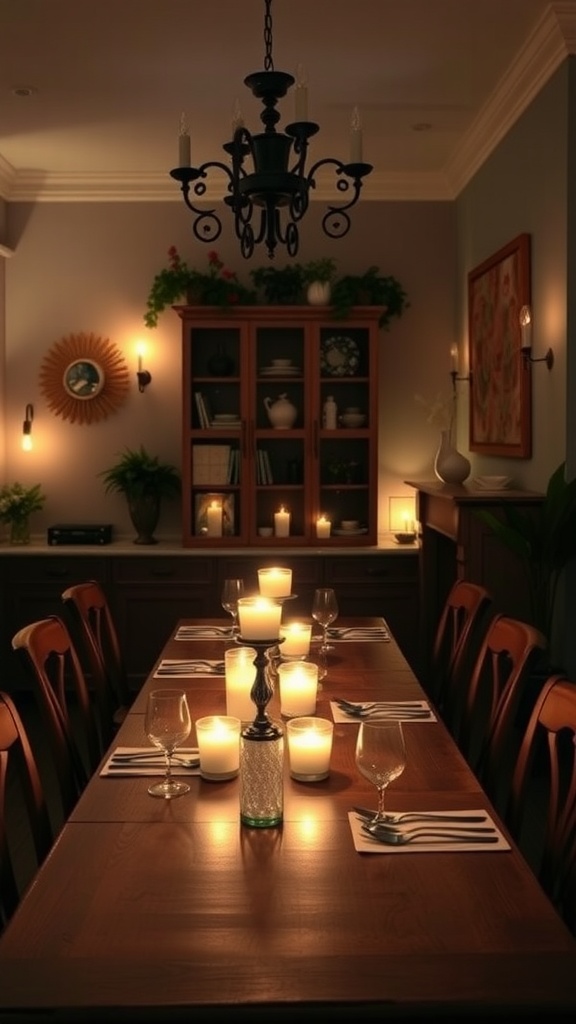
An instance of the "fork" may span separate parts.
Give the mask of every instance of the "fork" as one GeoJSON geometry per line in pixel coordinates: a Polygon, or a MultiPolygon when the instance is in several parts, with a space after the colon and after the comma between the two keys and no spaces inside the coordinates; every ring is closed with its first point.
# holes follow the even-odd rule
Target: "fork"
{"type": "Polygon", "coordinates": [[[373,831],[364,824],[360,827],[365,835],[377,842],[390,845],[406,845],[421,839],[426,842],[441,843],[451,842],[456,843],[498,843],[498,835],[477,834],[477,829],[473,834],[470,830],[467,834],[456,831],[437,831],[426,828],[419,828],[402,832],[396,831],[373,831]]]}
{"type": "Polygon", "coordinates": [[[431,714],[430,710],[424,708],[400,706],[396,707],[390,706],[357,710],[353,710],[347,707],[340,707],[343,713],[353,718],[360,719],[368,719],[374,717],[378,717],[394,719],[399,718],[406,720],[426,720],[430,718],[431,714]]]}
{"type": "Polygon", "coordinates": [[[334,698],[335,702],[340,706],[342,710],[348,709],[353,712],[361,712],[381,709],[385,710],[389,709],[393,710],[398,709],[405,708],[410,710],[419,711],[427,710],[420,701],[383,701],[361,702],[354,702],[339,698],[334,698]]]}
{"type": "Polygon", "coordinates": [[[430,821],[448,822],[479,823],[488,821],[486,814],[470,815],[451,814],[447,812],[410,812],[398,813],[386,812],[385,819],[375,823],[373,820],[377,812],[359,807],[353,807],[354,812],[361,817],[366,825],[382,824],[397,825],[405,822],[430,821]]]}

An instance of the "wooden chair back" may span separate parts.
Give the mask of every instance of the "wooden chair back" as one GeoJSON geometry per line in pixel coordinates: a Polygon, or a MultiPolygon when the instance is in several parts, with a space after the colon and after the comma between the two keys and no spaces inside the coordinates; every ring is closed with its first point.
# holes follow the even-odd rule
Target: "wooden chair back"
{"type": "Polygon", "coordinates": [[[491,620],[480,648],[470,679],[458,741],[461,749],[493,802],[499,807],[506,796],[521,737],[519,715],[523,704],[530,700],[529,690],[536,664],[547,646],[546,639],[538,629],[520,620],[499,614],[491,620]]]}
{"type": "Polygon", "coordinates": [[[451,731],[455,734],[458,728],[462,687],[465,676],[472,668],[493,603],[491,594],[484,586],[467,580],[456,580],[452,586],[447,596],[437,628],[433,648],[431,669],[425,688],[451,731]]]}
{"type": "Polygon", "coordinates": [[[53,833],[40,776],[25,728],[17,708],[8,694],[0,690],[0,930],[4,928],[17,906],[29,879],[24,880],[22,873],[22,844],[29,841],[32,853],[31,877],[43,861],[53,844],[53,833]]]}
{"type": "Polygon", "coordinates": [[[51,747],[64,816],[68,816],[101,758],[103,750],[99,735],[90,693],[80,662],[67,627],[60,617],[54,615],[25,626],[13,636],[12,645],[27,672],[36,696],[38,705],[47,729],[47,736],[51,747]]]}
{"type": "Polygon", "coordinates": [[[101,585],[95,579],[76,584],[64,590],[61,596],[72,627],[77,633],[85,655],[86,665],[95,691],[102,737],[106,747],[112,741],[115,731],[124,719],[130,705],[130,698],[126,672],[117,631],[106,595],[101,585]]]}
{"type": "Polygon", "coordinates": [[[509,801],[505,817],[511,832],[538,876],[543,887],[572,930],[576,935],[576,685],[561,674],[554,674],[548,678],[537,699],[523,736],[512,779],[509,801]]]}

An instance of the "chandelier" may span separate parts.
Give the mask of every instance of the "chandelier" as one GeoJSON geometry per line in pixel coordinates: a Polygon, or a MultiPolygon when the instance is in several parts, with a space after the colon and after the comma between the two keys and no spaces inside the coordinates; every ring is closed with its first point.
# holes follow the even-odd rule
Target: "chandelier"
{"type": "Polygon", "coordinates": [[[281,116],[275,107],[295,82],[293,75],[274,70],[272,51],[272,31],[271,0],[265,0],[264,36],[265,48],[264,70],[251,73],[243,82],[264,105],[260,115],[265,130],[255,134],[250,133],[237,113],[232,140],[222,145],[231,162],[209,161],[198,167],[190,167],[190,139],[183,116],[180,124],[179,151],[180,166],[170,171],[170,176],[180,183],[185,204],[194,215],[193,232],[198,241],[214,242],[221,234],[222,224],[214,209],[202,210],[193,204],[206,194],[208,173],[214,170],[223,172],[228,180],[227,192],[223,200],[233,214],[235,231],[243,258],[249,258],[257,245],[264,244],[269,257],[273,259],[277,245],[285,245],[288,256],[295,257],[299,246],[299,224],[308,208],[310,190],[316,187],[316,174],[322,168],[331,166],[336,177],[336,190],[342,197],[341,205],[329,204],[322,221],[323,232],[332,239],[344,237],[350,229],[349,211],[359,199],[364,177],[372,171],[372,165],[362,162],[360,121],[356,108],[353,115],[351,159],[347,164],[335,158],[323,158],[306,170],[309,139],[319,131],[319,125],[307,120],[306,88],[300,82],[296,91],[296,121],[285,126],[284,133],[275,129],[281,116]]]}

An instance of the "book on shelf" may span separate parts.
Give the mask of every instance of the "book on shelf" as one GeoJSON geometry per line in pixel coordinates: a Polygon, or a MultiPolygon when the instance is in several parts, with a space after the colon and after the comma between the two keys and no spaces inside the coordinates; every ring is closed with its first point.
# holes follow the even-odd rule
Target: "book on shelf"
{"type": "Polygon", "coordinates": [[[192,446],[192,485],[222,486],[230,482],[229,477],[231,446],[227,444],[200,444],[192,446]]]}
{"type": "Polygon", "coordinates": [[[201,428],[210,428],[211,426],[212,415],[208,399],[203,393],[198,391],[199,392],[195,392],[195,399],[199,422],[201,428]]]}

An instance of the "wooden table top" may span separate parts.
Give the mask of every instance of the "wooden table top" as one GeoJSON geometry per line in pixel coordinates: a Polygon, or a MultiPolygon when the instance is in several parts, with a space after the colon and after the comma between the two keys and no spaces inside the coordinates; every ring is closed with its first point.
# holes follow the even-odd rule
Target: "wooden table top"
{"type": "MultiPolygon", "coordinates": [[[[218,783],[190,777],[191,793],[170,802],[151,798],[145,777],[109,778],[94,776],[0,942],[0,1020],[36,1020],[35,1011],[51,1009],[50,1021],[71,1021],[80,1010],[83,1020],[188,1020],[195,1009],[205,1018],[227,1011],[238,1020],[293,1020],[296,1010],[348,1021],[359,1012],[371,1019],[398,1020],[469,1014],[481,1019],[542,1014],[573,1021],[576,1010],[576,943],[546,898],[514,843],[505,851],[396,852],[392,855],[356,853],[347,816],[354,804],[375,806],[375,790],[359,774],[353,762],[357,723],[336,724],[330,776],[324,782],[300,783],[285,775],[283,825],[272,829],[250,829],[239,822],[239,779],[218,783]]],[[[388,809],[487,808],[506,832],[441,721],[406,724],[407,768],[388,791],[388,809]]],[[[331,718],[329,700],[335,696],[423,699],[422,689],[393,641],[339,644],[332,650],[316,714],[331,718]]],[[[184,679],[193,718],[225,710],[224,679],[184,679]]],[[[120,744],[144,744],[143,713],[145,692],[158,683],[153,670],[117,737],[120,744]]],[[[224,641],[178,643],[171,639],[161,657],[222,657],[224,641]]],[[[269,705],[270,716],[279,719],[276,694],[269,705]]]]}

